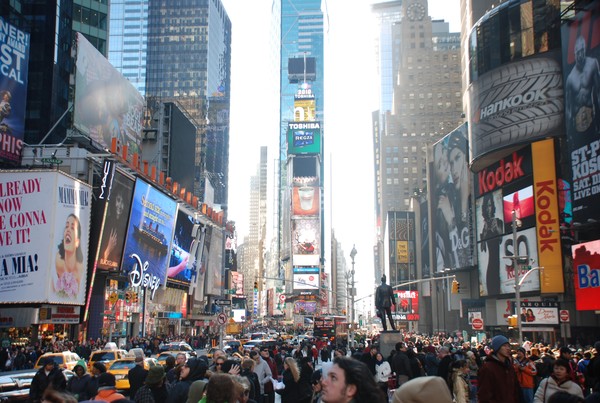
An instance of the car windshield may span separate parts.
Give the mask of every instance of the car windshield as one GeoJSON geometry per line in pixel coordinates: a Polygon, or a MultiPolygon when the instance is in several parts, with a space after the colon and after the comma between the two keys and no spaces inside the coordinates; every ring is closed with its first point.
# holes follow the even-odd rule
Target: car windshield
{"type": "Polygon", "coordinates": [[[64,360],[62,355],[58,356],[52,356],[50,357],[54,362],[55,363],[59,365],[63,364],[64,360]]]}
{"type": "Polygon", "coordinates": [[[169,344],[167,349],[165,350],[176,351],[188,351],[192,348],[184,344],[169,344]]]}
{"type": "Polygon", "coordinates": [[[111,365],[110,369],[111,371],[117,369],[131,369],[135,367],[135,362],[133,361],[117,361],[111,365]]]}
{"type": "Polygon", "coordinates": [[[100,352],[92,354],[90,361],[110,361],[115,360],[115,353],[113,352],[100,352]]]}

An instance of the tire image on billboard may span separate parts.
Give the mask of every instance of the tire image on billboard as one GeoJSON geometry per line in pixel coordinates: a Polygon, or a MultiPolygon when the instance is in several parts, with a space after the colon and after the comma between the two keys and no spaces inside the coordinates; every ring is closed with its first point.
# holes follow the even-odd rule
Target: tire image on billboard
{"type": "MultiPolygon", "coordinates": [[[[545,57],[535,57],[502,66],[482,76],[473,82],[470,92],[471,103],[474,107],[470,128],[470,137],[473,150],[472,160],[476,161],[487,153],[518,144],[529,142],[537,138],[559,135],[562,125],[564,105],[561,67],[557,60],[545,57]]],[[[474,166],[475,171],[483,168],[481,163],[474,166]]]]}

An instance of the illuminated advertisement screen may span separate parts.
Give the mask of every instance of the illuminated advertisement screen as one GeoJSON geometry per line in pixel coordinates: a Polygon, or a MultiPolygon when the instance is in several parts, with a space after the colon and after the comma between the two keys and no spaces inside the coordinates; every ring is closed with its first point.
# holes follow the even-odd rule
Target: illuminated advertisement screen
{"type": "Polygon", "coordinates": [[[468,163],[467,125],[463,124],[433,145],[434,169],[432,175],[432,190],[433,196],[431,200],[436,201],[433,207],[432,224],[433,232],[431,239],[434,243],[434,266],[436,272],[442,272],[446,269],[457,269],[470,267],[474,265],[474,248],[471,203],[462,201],[470,200],[471,178],[468,163]]]}
{"type": "Polygon", "coordinates": [[[146,275],[149,275],[151,280],[148,286],[154,293],[160,284],[164,284],[168,265],[170,261],[170,249],[173,236],[178,207],[177,202],[167,195],[138,178],[135,185],[122,265],[124,273],[135,277],[134,284],[146,275]]]}
{"type": "Polygon", "coordinates": [[[292,214],[295,216],[318,216],[320,209],[320,191],[319,187],[311,186],[306,186],[296,187],[296,186],[292,188],[292,214]]]}
{"type": "Polygon", "coordinates": [[[316,103],[315,99],[294,99],[294,121],[299,122],[310,121],[314,121],[316,118],[316,103]]]}
{"type": "Polygon", "coordinates": [[[571,18],[565,19],[561,25],[562,43],[563,80],[565,84],[565,117],[566,134],[569,150],[573,193],[572,201],[574,222],[584,223],[591,219],[597,220],[600,215],[600,165],[598,161],[598,152],[600,144],[600,93],[598,74],[600,62],[600,2],[590,2],[574,9],[578,12],[571,18]]]}
{"type": "Polygon", "coordinates": [[[293,289],[305,291],[306,290],[312,291],[311,295],[312,294],[317,294],[319,290],[319,267],[293,267],[293,289]]]}
{"type": "Polygon", "coordinates": [[[2,140],[0,144],[0,159],[10,162],[16,163],[20,162],[24,136],[25,117],[30,43],[30,34],[20,30],[1,17],[0,24],[2,28],[0,36],[0,47],[2,55],[0,59],[0,113],[0,136],[2,140]]]}
{"type": "Polygon", "coordinates": [[[392,307],[392,311],[399,315],[400,315],[400,320],[420,320],[419,309],[419,295],[418,291],[393,290],[396,297],[396,303],[395,307],[392,307]]]}
{"type": "Polygon", "coordinates": [[[177,217],[171,250],[170,260],[167,273],[167,277],[172,280],[189,283],[192,277],[192,269],[188,265],[193,238],[192,233],[194,222],[194,217],[186,212],[182,208],[177,212],[177,217]]]}
{"type": "Polygon", "coordinates": [[[140,152],[144,106],[144,99],[130,82],[113,67],[110,63],[81,33],[77,33],[77,49],[74,110],[73,123],[76,128],[107,149],[111,148],[112,138],[117,138],[121,145],[127,145],[129,154],[140,152]]]}
{"type": "MultiPolygon", "coordinates": [[[[509,231],[512,226],[512,211],[515,210],[517,219],[528,222],[533,221],[535,213],[533,189],[533,186],[528,186],[515,192],[508,194],[503,197],[503,212],[505,225],[509,231]],[[530,220],[526,219],[530,218],[530,220]]],[[[523,224],[527,227],[531,225],[523,224]]]]}
{"type": "Polygon", "coordinates": [[[115,170],[111,180],[107,179],[100,188],[98,198],[105,200],[105,214],[102,232],[102,238],[99,245],[99,249],[97,267],[106,270],[118,270],[121,263],[127,230],[128,217],[133,195],[134,181],[115,170]],[[103,187],[106,183],[106,188],[103,187]]]}
{"type": "Polygon", "coordinates": [[[575,283],[575,288],[576,310],[600,310],[600,298],[598,298],[600,287],[600,240],[593,241],[572,246],[573,266],[575,273],[574,279],[575,283]]]}
{"type": "Polygon", "coordinates": [[[292,233],[293,237],[292,241],[293,249],[293,266],[318,266],[320,263],[320,252],[321,240],[320,221],[317,219],[296,219],[291,221],[293,226],[292,233]]]}
{"type": "Polygon", "coordinates": [[[292,155],[297,154],[319,154],[321,151],[321,126],[320,122],[294,122],[288,124],[287,138],[288,142],[288,154],[292,155]]]}

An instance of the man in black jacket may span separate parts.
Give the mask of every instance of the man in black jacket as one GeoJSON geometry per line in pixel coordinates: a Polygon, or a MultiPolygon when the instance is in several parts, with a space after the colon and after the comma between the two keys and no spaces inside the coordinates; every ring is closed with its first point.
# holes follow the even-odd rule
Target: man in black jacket
{"type": "Polygon", "coordinates": [[[135,366],[128,371],[128,377],[130,386],[129,395],[132,401],[135,397],[135,395],[139,389],[143,386],[149,371],[144,368],[144,358],[141,356],[136,356],[135,361],[135,366]]]}
{"type": "Polygon", "coordinates": [[[407,349],[405,342],[398,342],[395,346],[396,353],[394,355],[392,359],[391,365],[392,371],[396,373],[397,388],[414,377],[411,370],[410,361],[406,353],[407,349]]]}
{"type": "Polygon", "coordinates": [[[56,366],[52,358],[45,358],[41,367],[34,376],[31,383],[29,392],[30,400],[34,403],[40,403],[45,390],[51,385],[54,390],[59,391],[64,391],[66,388],[66,379],[61,369],[56,366]]]}

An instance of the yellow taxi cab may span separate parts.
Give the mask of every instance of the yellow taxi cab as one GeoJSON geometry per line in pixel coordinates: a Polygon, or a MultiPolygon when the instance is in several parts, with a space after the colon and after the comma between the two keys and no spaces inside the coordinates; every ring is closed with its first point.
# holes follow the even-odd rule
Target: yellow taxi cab
{"type": "Polygon", "coordinates": [[[112,364],[116,361],[127,357],[128,356],[126,351],[122,349],[109,349],[107,350],[101,350],[93,351],[89,359],[88,366],[88,371],[92,372],[91,371],[92,367],[95,362],[100,362],[104,364],[108,370],[112,364]]]}
{"type": "Polygon", "coordinates": [[[76,353],[68,351],[64,351],[57,353],[46,353],[40,356],[35,364],[34,369],[38,369],[41,367],[41,363],[48,358],[52,358],[57,366],[64,369],[73,370],[78,361],[83,360],[76,353]]]}
{"type": "Polygon", "coordinates": [[[160,353],[161,354],[156,357],[158,364],[165,366],[166,364],[166,360],[168,356],[173,356],[175,359],[177,355],[178,354],[182,353],[186,355],[186,361],[192,356],[186,352],[180,351],[167,351],[160,353]]]}
{"type": "MultiPolygon", "coordinates": [[[[119,390],[128,391],[130,388],[128,377],[128,372],[136,365],[135,361],[135,357],[128,357],[116,360],[111,364],[111,365],[107,372],[111,373],[115,376],[116,384],[116,389],[119,390]]],[[[160,365],[155,358],[144,358],[144,367],[147,371],[152,367],[160,365]]]]}

